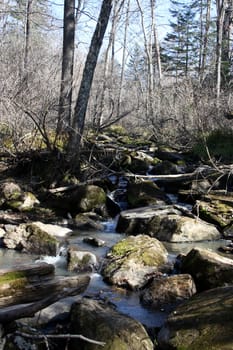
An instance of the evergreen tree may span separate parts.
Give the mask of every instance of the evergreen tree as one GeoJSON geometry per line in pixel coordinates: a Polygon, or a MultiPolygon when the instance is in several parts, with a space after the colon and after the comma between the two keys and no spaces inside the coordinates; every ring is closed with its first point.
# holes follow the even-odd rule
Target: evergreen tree
{"type": "Polygon", "coordinates": [[[165,64],[165,70],[172,72],[172,75],[177,77],[182,76],[187,76],[194,73],[198,63],[197,61],[198,55],[198,47],[197,42],[195,39],[195,35],[197,31],[197,25],[195,9],[190,2],[171,0],[172,7],[171,7],[170,11],[172,19],[170,22],[171,32],[167,34],[164,40],[162,53],[163,61],[165,64]]]}
{"type": "Polygon", "coordinates": [[[129,81],[134,82],[142,81],[146,84],[147,79],[146,74],[146,61],[145,52],[143,48],[142,48],[136,43],[133,49],[132,50],[129,61],[127,65],[126,76],[127,77],[129,81]]]}

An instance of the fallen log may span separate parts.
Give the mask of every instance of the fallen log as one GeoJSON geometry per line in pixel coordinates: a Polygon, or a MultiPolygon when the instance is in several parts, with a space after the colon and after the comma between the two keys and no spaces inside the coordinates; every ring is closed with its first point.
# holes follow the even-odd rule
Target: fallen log
{"type": "MultiPolygon", "coordinates": [[[[32,317],[39,311],[54,303],[59,300],[71,295],[76,295],[81,293],[85,290],[89,283],[91,277],[85,276],[78,276],[79,282],[78,286],[74,288],[64,289],[58,293],[53,293],[48,297],[33,303],[26,304],[16,305],[10,307],[0,308],[0,324],[5,324],[13,321],[19,319],[27,317],[32,317]]],[[[50,292],[47,290],[47,294],[50,292]]]]}
{"type": "Polygon", "coordinates": [[[38,301],[46,297],[50,294],[57,294],[62,292],[67,289],[75,289],[77,293],[81,293],[85,290],[89,283],[89,277],[85,276],[72,276],[70,277],[58,277],[48,281],[44,281],[33,283],[20,279],[15,280],[14,283],[8,283],[0,284],[0,307],[32,302],[38,301]]]}
{"type": "Polygon", "coordinates": [[[15,280],[20,279],[24,279],[28,282],[38,281],[39,280],[41,281],[42,277],[47,279],[53,277],[55,269],[54,265],[46,263],[33,263],[29,266],[27,265],[13,266],[12,268],[8,268],[0,269],[0,291],[4,288],[4,284],[10,283],[15,280]]]}
{"type": "MultiPolygon", "coordinates": [[[[226,168],[219,167],[219,171],[215,168],[209,167],[199,167],[194,171],[190,173],[173,174],[163,175],[140,175],[129,172],[115,172],[111,171],[111,175],[122,176],[126,178],[132,178],[146,180],[150,179],[151,180],[158,181],[173,182],[177,182],[197,179],[199,176],[204,177],[209,175],[214,176],[219,175],[219,173],[223,174],[228,171],[232,171],[232,168],[230,166],[226,168]]],[[[53,194],[70,191],[75,189],[83,185],[91,184],[98,181],[103,180],[106,176],[104,177],[94,178],[81,183],[76,184],[72,185],[49,189],[48,192],[53,194]]]]}

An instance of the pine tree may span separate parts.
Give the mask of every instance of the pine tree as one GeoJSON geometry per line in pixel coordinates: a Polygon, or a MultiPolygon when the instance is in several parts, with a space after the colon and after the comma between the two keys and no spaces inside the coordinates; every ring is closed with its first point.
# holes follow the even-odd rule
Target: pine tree
{"type": "Polygon", "coordinates": [[[177,78],[180,76],[187,76],[194,73],[196,69],[198,63],[197,56],[198,51],[198,47],[197,43],[195,39],[195,34],[197,30],[197,22],[195,16],[196,15],[195,10],[190,2],[189,3],[175,0],[171,0],[172,7],[171,7],[170,11],[172,19],[170,22],[171,32],[167,34],[164,40],[163,47],[163,62],[165,62],[165,70],[169,71],[177,78]]]}

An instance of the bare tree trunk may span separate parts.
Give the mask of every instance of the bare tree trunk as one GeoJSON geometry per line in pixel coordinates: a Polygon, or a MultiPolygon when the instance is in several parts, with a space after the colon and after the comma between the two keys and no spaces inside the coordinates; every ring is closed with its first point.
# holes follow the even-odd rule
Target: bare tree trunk
{"type": "Polygon", "coordinates": [[[233,0],[228,0],[227,3],[225,11],[224,21],[223,26],[223,33],[222,44],[223,42],[222,49],[222,78],[224,83],[227,83],[229,79],[230,68],[231,64],[231,50],[232,30],[233,10],[233,0]]]}
{"type": "Polygon", "coordinates": [[[121,68],[120,83],[118,96],[117,105],[117,116],[121,115],[120,114],[120,110],[122,97],[122,93],[124,77],[125,72],[126,56],[126,52],[127,38],[129,22],[130,1],[131,0],[128,0],[127,4],[126,5],[126,15],[124,32],[123,49],[122,59],[121,68]]]}
{"type": "Polygon", "coordinates": [[[71,122],[72,102],[72,93],[73,75],[74,53],[75,26],[75,0],[65,0],[64,7],[64,16],[63,39],[62,69],[61,80],[60,93],[59,108],[57,128],[57,137],[63,129],[64,125],[70,126],[71,122]]]}
{"type": "Polygon", "coordinates": [[[151,22],[152,27],[153,39],[154,53],[156,60],[157,65],[158,77],[159,85],[161,84],[162,76],[162,69],[160,51],[160,47],[158,37],[156,22],[155,17],[155,11],[154,11],[156,3],[156,0],[151,0],[151,18],[152,24],[151,22]]]}
{"type": "Polygon", "coordinates": [[[74,116],[71,129],[68,147],[68,152],[69,158],[72,163],[71,166],[79,170],[80,162],[80,147],[84,129],[86,112],[91,88],[95,69],[97,62],[98,57],[104,36],[109,20],[111,12],[112,6],[112,0],[103,0],[102,3],[101,9],[97,23],[91,42],[84,69],[80,87],[78,96],[75,107],[74,116]]]}
{"type": "Polygon", "coordinates": [[[205,27],[203,36],[203,40],[202,49],[201,51],[202,55],[200,69],[200,81],[202,82],[204,78],[205,69],[206,65],[207,50],[208,44],[208,40],[210,24],[210,20],[211,4],[211,0],[207,0],[206,19],[205,27]]]}
{"type": "MultiPolygon", "coordinates": [[[[111,76],[113,80],[114,69],[115,45],[114,46],[116,28],[120,9],[121,9],[121,5],[117,8],[118,2],[119,1],[115,0],[113,12],[111,28],[108,45],[105,54],[104,65],[103,80],[103,84],[101,94],[100,105],[95,124],[98,132],[100,130],[104,115],[105,98],[107,89],[108,81],[108,72],[111,76]],[[112,48],[111,62],[110,69],[109,66],[109,53],[112,48]]],[[[110,108],[110,102],[109,104],[109,110],[110,108]]]]}
{"type": "Polygon", "coordinates": [[[147,112],[146,110],[147,117],[151,117],[153,113],[153,97],[154,81],[152,53],[152,48],[151,35],[148,43],[148,41],[146,31],[146,27],[145,23],[144,14],[139,0],[136,0],[139,9],[141,20],[142,29],[143,33],[145,50],[147,61],[147,69],[148,87],[147,102],[146,106],[147,112]]]}
{"type": "Polygon", "coordinates": [[[23,65],[24,77],[27,81],[27,73],[29,58],[30,45],[31,33],[31,17],[33,4],[33,0],[27,0],[26,7],[26,14],[25,33],[25,38],[24,57],[24,61],[23,65]]]}

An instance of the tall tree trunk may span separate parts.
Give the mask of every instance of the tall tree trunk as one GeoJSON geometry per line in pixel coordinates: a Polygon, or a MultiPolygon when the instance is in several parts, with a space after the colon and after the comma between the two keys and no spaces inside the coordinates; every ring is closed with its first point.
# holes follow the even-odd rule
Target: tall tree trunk
{"type": "Polygon", "coordinates": [[[202,82],[204,78],[204,76],[206,65],[207,50],[208,46],[208,41],[210,25],[210,21],[211,5],[211,0],[207,0],[206,16],[205,21],[205,26],[203,38],[200,39],[203,40],[202,48],[201,53],[202,51],[202,55],[200,69],[200,81],[202,82]]]}
{"type": "Polygon", "coordinates": [[[216,56],[216,89],[217,107],[219,107],[219,103],[221,88],[221,77],[222,57],[222,50],[223,32],[223,28],[225,13],[227,2],[227,0],[218,0],[216,1],[217,11],[217,35],[216,56]]]}
{"type": "Polygon", "coordinates": [[[30,49],[31,31],[31,19],[33,3],[34,0],[27,0],[26,5],[26,12],[25,31],[25,39],[24,56],[23,69],[24,75],[24,79],[26,79],[27,81],[28,75],[28,69],[29,55],[30,49]]]}
{"type": "Polygon", "coordinates": [[[161,84],[162,76],[162,69],[160,51],[160,47],[159,42],[157,29],[155,16],[155,12],[156,0],[151,0],[151,5],[150,3],[151,11],[151,24],[153,36],[153,43],[152,43],[154,47],[154,54],[156,59],[156,63],[158,76],[159,85],[161,84]]]}
{"type": "Polygon", "coordinates": [[[74,54],[75,24],[75,0],[65,0],[64,7],[64,16],[63,39],[63,44],[62,65],[61,82],[60,91],[59,108],[57,128],[57,136],[60,134],[64,126],[68,127],[71,123],[72,101],[72,94],[73,74],[74,54]]]}
{"type": "MultiPolygon", "coordinates": [[[[111,27],[108,44],[105,54],[103,72],[103,77],[102,81],[103,81],[101,94],[99,106],[99,111],[98,111],[95,123],[97,133],[100,129],[104,118],[104,108],[106,104],[106,100],[105,100],[107,89],[107,85],[109,84],[108,75],[112,77],[111,78],[113,81],[115,54],[115,40],[117,23],[119,18],[119,13],[121,9],[123,1],[122,2],[118,7],[118,2],[119,1],[115,0],[113,11],[111,27]],[[112,54],[111,57],[111,64],[109,64],[109,57],[110,49],[112,54]]],[[[108,109],[111,110],[111,105],[112,101],[111,96],[111,92],[110,94],[108,104],[108,109]]],[[[113,84],[110,85],[113,86],[113,84]]]]}
{"type": "Polygon", "coordinates": [[[126,6],[126,15],[124,32],[123,47],[122,61],[121,66],[120,83],[118,96],[117,103],[117,111],[116,109],[117,116],[119,116],[121,107],[122,93],[123,85],[125,72],[126,56],[126,50],[127,40],[129,21],[130,2],[130,0],[128,0],[126,6]]]}
{"type": "Polygon", "coordinates": [[[149,40],[148,40],[146,32],[146,26],[144,17],[144,13],[143,11],[139,0],[136,0],[138,8],[140,13],[142,29],[143,33],[145,50],[146,57],[147,63],[147,72],[148,90],[146,108],[146,114],[148,118],[151,118],[153,113],[153,101],[154,81],[154,75],[152,53],[152,36],[151,34],[149,40]]]}
{"type": "Polygon", "coordinates": [[[231,64],[231,50],[232,30],[233,10],[233,0],[228,0],[226,6],[224,20],[223,24],[222,53],[222,76],[223,84],[228,82],[229,80],[231,64]]]}
{"type": "Polygon", "coordinates": [[[109,20],[111,12],[113,0],[103,0],[99,16],[97,23],[91,42],[84,69],[81,82],[78,96],[76,102],[72,126],[70,133],[68,148],[68,155],[73,169],[80,170],[80,147],[84,129],[86,112],[91,88],[95,69],[100,50],[103,40],[104,36],[109,20]]]}

